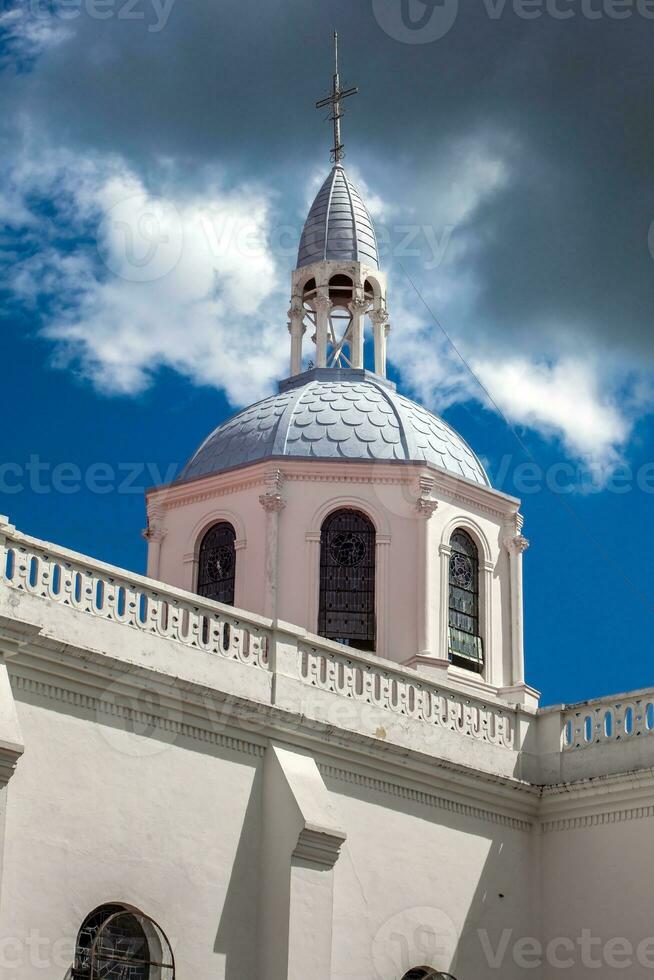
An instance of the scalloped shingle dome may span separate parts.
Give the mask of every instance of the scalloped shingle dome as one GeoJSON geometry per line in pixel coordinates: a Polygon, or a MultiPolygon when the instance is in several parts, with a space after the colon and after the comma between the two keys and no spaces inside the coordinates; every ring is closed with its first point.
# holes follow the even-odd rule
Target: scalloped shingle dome
{"type": "Polygon", "coordinates": [[[281,384],[281,392],[240,412],[219,426],[201,446],[186,466],[181,478],[185,480],[205,476],[266,459],[283,457],[323,459],[425,462],[485,486],[491,485],[479,460],[463,439],[441,419],[396,392],[393,385],[361,370],[315,369],[281,384]]]}
{"type": "Polygon", "coordinates": [[[315,199],[306,221],[300,243],[297,264],[298,268],[323,260],[358,261],[379,269],[378,247],[371,217],[358,192],[347,176],[341,165],[334,167],[315,199]]]}

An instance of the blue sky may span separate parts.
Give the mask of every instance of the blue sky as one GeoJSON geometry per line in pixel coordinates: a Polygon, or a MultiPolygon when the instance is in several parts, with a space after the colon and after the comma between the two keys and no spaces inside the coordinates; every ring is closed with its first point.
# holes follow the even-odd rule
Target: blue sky
{"type": "Polygon", "coordinates": [[[649,554],[652,518],[652,259],[648,241],[654,216],[650,21],[522,21],[510,8],[502,20],[461,8],[443,38],[399,38],[392,1],[301,5],[293,0],[143,8],[143,19],[94,18],[92,6],[80,0],[79,16],[63,19],[55,8],[6,3],[0,10],[0,140],[0,271],[4,353],[1,509],[24,531],[138,571],[145,566],[143,489],[172,476],[211,429],[236,408],[268,393],[286,369],[288,285],[304,214],[328,167],[329,131],[311,105],[329,86],[331,28],[341,27],[345,80],[362,86],[346,118],[347,169],[363,191],[383,238],[390,285],[392,375],[404,392],[443,414],[483,458],[497,487],[522,497],[530,548],[525,558],[527,671],[548,704],[651,685],[654,663],[650,648],[654,592],[649,554]],[[131,263],[115,227],[129,228],[146,248],[150,231],[139,218],[153,210],[167,240],[152,264],[131,263]],[[435,323],[411,283],[438,317],[435,323]]]}

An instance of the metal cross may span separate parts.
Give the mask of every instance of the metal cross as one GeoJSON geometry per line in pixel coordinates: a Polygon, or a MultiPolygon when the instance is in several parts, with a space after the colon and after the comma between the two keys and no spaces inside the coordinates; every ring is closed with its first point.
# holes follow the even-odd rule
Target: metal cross
{"type": "Polygon", "coordinates": [[[344,156],[344,146],[341,140],[341,119],[343,114],[341,104],[343,100],[358,93],[358,87],[342,90],[340,84],[338,53],[338,33],[334,32],[335,54],[335,73],[333,77],[333,91],[331,96],[316,103],[316,109],[331,107],[333,111],[330,117],[334,124],[334,146],[331,152],[333,163],[338,165],[344,156]]]}

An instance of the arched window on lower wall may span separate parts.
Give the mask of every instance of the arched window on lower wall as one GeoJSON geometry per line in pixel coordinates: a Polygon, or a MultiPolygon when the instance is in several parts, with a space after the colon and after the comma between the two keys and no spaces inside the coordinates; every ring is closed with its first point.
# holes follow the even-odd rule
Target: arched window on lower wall
{"type": "Polygon", "coordinates": [[[234,527],[229,522],[221,522],[212,526],[205,534],[200,545],[198,560],[198,580],[197,591],[199,595],[228,605],[234,605],[235,600],[236,538],[234,527]]]}
{"type": "Polygon", "coordinates": [[[322,524],[320,558],[320,594],[318,631],[321,636],[364,650],[374,651],[376,641],[375,604],[376,531],[371,519],[357,510],[343,509],[330,514],[322,524]]]}
{"type": "Polygon", "coordinates": [[[98,908],[87,917],[78,934],[72,980],[151,980],[175,980],[174,957],[169,943],[160,927],[146,915],[122,905],[110,904],[98,908]]]}
{"type": "Polygon", "coordinates": [[[457,980],[451,974],[439,972],[427,967],[419,967],[411,970],[405,974],[402,980],[457,980]]]}
{"type": "Polygon", "coordinates": [[[449,615],[448,626],[449,658],[454,665],[479,673],[483,672],[484,662],[484,654],[479,621],[479,560],[477,546],[469,534],[460,528],[453,532],[450,542],[451,553],[449,564],[449,615]]]}

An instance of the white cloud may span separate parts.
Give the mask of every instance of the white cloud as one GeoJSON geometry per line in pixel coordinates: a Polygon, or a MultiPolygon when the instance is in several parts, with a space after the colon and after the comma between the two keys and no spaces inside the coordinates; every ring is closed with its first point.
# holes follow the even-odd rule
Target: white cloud
{"type": "Polygon", "coordinates": [[[197,383],[223,388],[233,403],[244,404],[268,393],[274,379],[283,374],[287,355],[283,294],[272,300],[281,283],[267,244],[271,225],[271,203],[264,192],[255,188],[227,192],[213,186],[202,196],[184,197],[174,193],[151,194],[140,179],[121,162],[71,158],[64,154],[53,154],[47,163],[20,165],[13,172],[14,185],[23,189],[12,205],[17,217],[26,210],[25,200],[39,194],[59,207],[57,221],[31,210],[24,221],[35,248],[32,255],[6,270],[14,292],[27,302],[45,298],[52,306],[44,334],[56,343],[56,364],[74,367],[106,393],[134,394],[148,386],[159,367],[170,367],[197,383]],[[56,244],[63,219],[68,222],[67,233],[74,245],[64,250],[56,244]]]}
{"type": "Polygon", "coordinates": [[[573,456],[589,457],[594,463],[609,466],[619,460],[618,449],[624,445],[633,424],[624,409],[619,407],[609,381],[596,365],[576,359],[563,358],[552,364],[511,357],[496,361],[472,359],[472,367],[498,407],[510,422],[531,427],[544,435],[559,437],[573,456]]]}
{"type": "Polygon", "coordinates": [[[72,27],[57,17],[55,8],[49,10],[43,3],[22,3],[0,13],[0,40],[4,49],[4,54],[0,55],[0,68],[13,62],[14,64],[34,59],[43,52],[63,42],[72,36],[72,27]]]}
{"type": "Polygon", "coordinates": [[[453,149],[442,173],[434,178],[435,195],[428,213],[435,226],[440,222],[455,228],[436,273],[428,275],[426,262],[418,269],[416,287],[424,291],[424,303],[411,283],[399,271],[392,285],[389,302],[394,329],[388,353],[419,400],[441,413],[452,404],[475,400],[490,409],[499,410],[511,424],[528,427],[545,437],[559,440],[568,454],[606,470],[618,463],[637,417],[652,409],[651,387],[628,364],[611,364],[592,350],[583,360],[562,343],[571,331],[559,330],[560,345],[547,345],[545,335],[526,332],[523,347],[516,353],[511,336],[488,327],[479,318],[479,287],[466,260],[466,252],[476,244],[475,211],[510,180],[510,166],[497,152],[489,149],[482,141],[468,140],[453,149]],[[451,337],[459,353],[455,351],[444,331],[451,337]]]}
{"type": "MultiPolygon", "coordinates": [[[[255,185],[227,191],[216,176],[203,192],[187,195],[164,184],[154,192],[122,160],[48,151],[31,143],[6,175],[0,211],[9,225],[21,228],[25,254],[7,253],[4,270],[7,283],[24,303],[47,308],[44,333],[54,343],[56,365],[79,372],[103,392],[131,395],[146,389],[162,366],[177,371],[195,384],[222,388],[235,406],[247,404],[268,393],[286,370],[288,351],[286,318],[288,255],[276,262],[269,244],[275,225],[271,192],[255,185]],[[48,209],[34,206],[34,200],[49,203],[48,209]]],[[[508,420],[560,440],[568,452],[609,466],[618,460],[636,418],[651,407],[651,386],[635,375],[590,356],[582,360],[563,350],[517,354],[501,334],[495,345],[472,343],[477,285],[460,267],[467,245],[465,237],[446,254],[437,275],[428,282],[426,299],[451,333],[466,360],[508,420]]],[[[439,412],[455,403],[475,400],[489,407],[484,392],[420,302],[409,283],[396,272],[388,294],[392,323],[390,355],[417,399],[439,412]]],[[[465,221],[507,179],[508,167],[470,142],[468,159],[460,156],[452,199],[434,206],[443,219],[465,221]]],[[[393,212],[381,199],[375,206],[380,215],[393,212]]]]}

